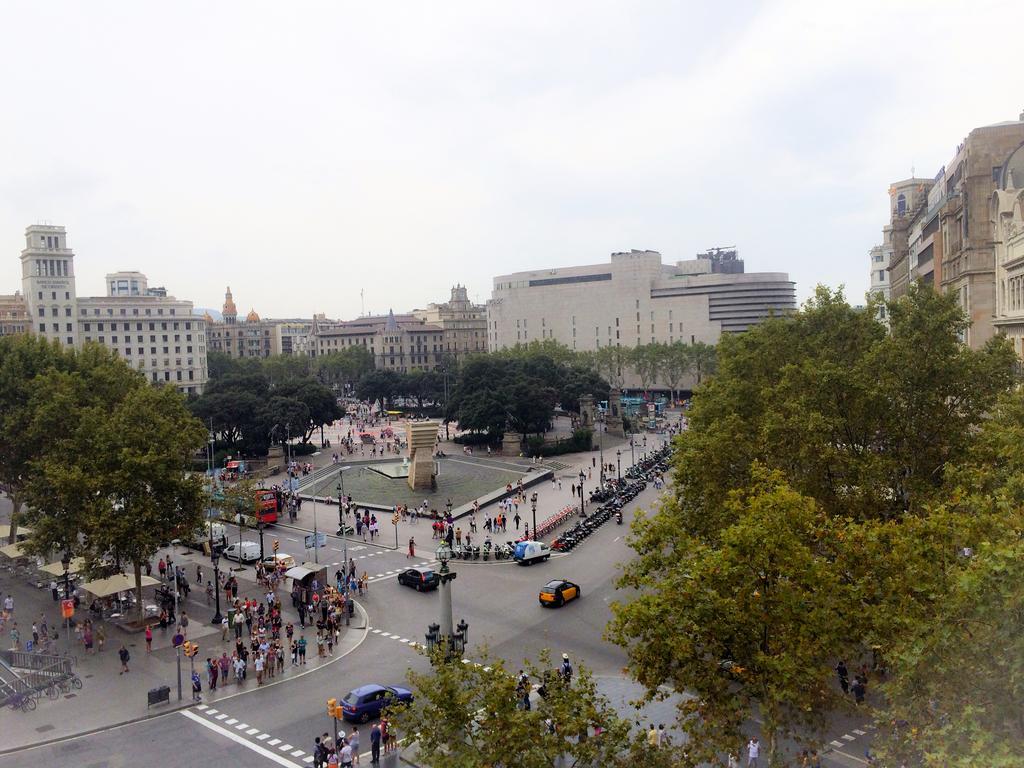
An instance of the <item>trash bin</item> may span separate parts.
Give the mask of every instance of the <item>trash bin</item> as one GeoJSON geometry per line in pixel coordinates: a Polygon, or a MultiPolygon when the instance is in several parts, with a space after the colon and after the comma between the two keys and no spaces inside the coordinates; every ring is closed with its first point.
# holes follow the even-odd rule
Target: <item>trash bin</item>
{"type": "Polygon", "coordinates": [[[155,704],[165,703],[169,703],[170,695],[170,686],[164,685],[149,690],[147,694],[148,703],[147,704],[147,708],[155,704]]]}

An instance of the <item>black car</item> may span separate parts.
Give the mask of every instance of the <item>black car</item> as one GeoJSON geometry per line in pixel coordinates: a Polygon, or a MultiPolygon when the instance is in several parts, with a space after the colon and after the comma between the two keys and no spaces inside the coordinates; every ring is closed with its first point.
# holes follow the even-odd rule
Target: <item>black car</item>
{"type": "Polygon", "coordinates": [[[440,582],[439,576],[435,571],[424,569],[413,568],[402,571],[398,575],[398,584],[413,587],[419,591],[428,591],[437,588],[440,582]]]}

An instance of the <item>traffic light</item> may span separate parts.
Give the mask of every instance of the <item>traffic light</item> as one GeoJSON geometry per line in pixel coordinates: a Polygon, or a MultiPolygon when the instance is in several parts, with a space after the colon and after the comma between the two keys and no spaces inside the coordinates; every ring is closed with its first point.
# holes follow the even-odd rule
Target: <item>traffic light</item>
{"type": "Polygon", "coordinates": [[[198,644],[190,641],[185,641],[183,644],[183,650],[187,658],[188,657],[193,657],[198,654],[199,648],[198,644]]]}
{"type": "Polygon", "coordinates": [[[393,515],[392,521],[393,525],[397,526],[399,522],[400,516],[399,518],[399,513],[396,511],[393,515]]]}
{"type": "Polygon", "coordinates": [[[272,546],[274,553],[278,553],[280,545],[279,540],[275,539],[273,542],[272,546]]]}
{"type": "Polygon", "coordinates": [[[331,698],[327,700],[327,712],[328,716],[336,718],[338,716],[337,709],[337,702],[335,698],[331,698]]]}

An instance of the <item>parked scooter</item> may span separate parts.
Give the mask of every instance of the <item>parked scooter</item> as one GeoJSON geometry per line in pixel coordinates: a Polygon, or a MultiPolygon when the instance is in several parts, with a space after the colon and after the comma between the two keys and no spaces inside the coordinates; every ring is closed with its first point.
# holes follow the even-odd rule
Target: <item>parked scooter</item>
{"type": "Polygon", "coordinates": [[[622,524],[623,520],[622,512],[617,510],[616,515],[616,522],[619,526],[620,525],[622,524]]]}

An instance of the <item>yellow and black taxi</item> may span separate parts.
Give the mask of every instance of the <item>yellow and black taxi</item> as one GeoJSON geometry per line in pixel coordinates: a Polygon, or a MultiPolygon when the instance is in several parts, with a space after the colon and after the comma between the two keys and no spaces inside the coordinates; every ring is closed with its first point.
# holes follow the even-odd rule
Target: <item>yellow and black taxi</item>
{"type": "Polygon", "coordinates": [[[576,584],[565,580],[559,579],[550,581],[540,590],[539,597],[539,601],[542,606],[549,607],[560,607],[571,600],[579,598],[581,594],[580,587],[576,584]]]}

